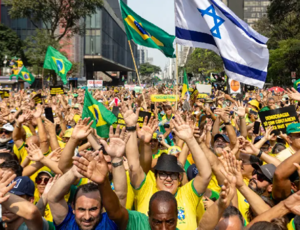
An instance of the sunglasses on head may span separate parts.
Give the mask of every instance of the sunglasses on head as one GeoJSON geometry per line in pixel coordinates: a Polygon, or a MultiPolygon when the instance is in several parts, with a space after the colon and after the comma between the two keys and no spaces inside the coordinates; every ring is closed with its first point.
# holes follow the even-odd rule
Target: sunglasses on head
{"type": "Polygon", "coordinates": [[[49,182],[50,178],[37,178],[36,181],[37,184],[41,184],[43,181],[46,186],[48,182],[49,182]]]}
{"type": "Polygon", "coordinates": [[[256,170],[254,170],[252,174],[253,176],[256,175],[257,175],[257,180],[261,182],[266,181],[270,182],[270,181],[267,177],[260,173],[256,170]]]}
{"type": "Polygon", "coordinates": [[[7,135],[11,133],[10,132],[6,130],[0,130],[0,134],[4,134],[3,133],[7,135]]]}

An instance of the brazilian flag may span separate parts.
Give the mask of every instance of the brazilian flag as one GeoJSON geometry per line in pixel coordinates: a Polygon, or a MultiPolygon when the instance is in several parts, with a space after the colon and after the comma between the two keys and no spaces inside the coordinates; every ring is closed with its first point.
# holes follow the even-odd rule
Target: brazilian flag
{"type": "Polygon", "coordinates": [[[157,76],[155,76],[154,79],[155,80],[159,82],[160,81],[162,80],[157,76]]]}
{"type": "Polygon", "coordinates": [[[183,82],[182,93],[182,97],[183,97],[187,94],[189,93],[189,87],[188,80],[185,68],[184,70],[184,77],[183,82]]]}
{"type": "Polygon", "coordinates": [[[30,84],[33,84],[35,80],[34,76],[31,74],[25,66],[23,66],[17,75],[14,75],[12,74],[10,77],[10,81],[11,80],[13,76],[15,76],[17,79],[17,81],[19,77],[26,82],[30,84]]]}
{"type": "Polygon", "coordinates": [[[294,82],[294,87],[299,93],[300,91],[300,79],[298,79],[298,80],[294,82]]]}
{"type": "Polygon", "coordinates": [[[44,64],[43,68],[46,69],[54,70],[61,78],[63,82],[63,84],[67,84],[67,79],[66,77],[68,72],[70,71],[72,67],[72,63],[64,56],[58,51],[52,47],[50,45],[47,50],[44,62],[44,64]]]}
{"type": "Polygon", "coordinates": [[[171,58],[175,58],[174,49],[173,43],[175,39],[175,36],[169,34],[163,30],[141,17],[137,14],[130,8],[121,0],[120,0],[121,10],[122,15],[125,28],[128,40],[133,40],[136,44],[147,47],[152,48],[158,49],[163,52],[165,56],[171,58]]]}
{"type": "Polygon", "coordinates": [[[109,131],[110,125],[111,125],[117,121],[116,117],[111,111],[107,110],[105,106],[101,103],[94,99],[87,89],[86,88],[85,95],[84,104],[82,118],[90,118],[94,121],[92,125],[92,128],[96,129],[98,135],[103,138],[108,138],[109,136],[109,131]]]}

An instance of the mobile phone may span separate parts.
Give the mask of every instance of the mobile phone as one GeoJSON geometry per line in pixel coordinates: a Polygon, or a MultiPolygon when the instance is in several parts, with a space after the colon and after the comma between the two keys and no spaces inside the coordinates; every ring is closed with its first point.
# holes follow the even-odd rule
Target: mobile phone
{"type": "Polygon", "coordinates": [[[256,121],[255,120],[254,129],[253,133],[255,134],[259,134],[260,128],[260,122],[256,121]]]}
{"type": "Polygon", "coordinates": [[[153,104],[151,104],[151,111],[154,111],[155,109],[155,105],[153,104]]]}
{"type": "Polygon", "coordinates": [[[46,109],[45,107],[45,117],[50,121],[53,123],[54,123],[54,121],[53,112],[51,107],[47,107],[46,109]]]}

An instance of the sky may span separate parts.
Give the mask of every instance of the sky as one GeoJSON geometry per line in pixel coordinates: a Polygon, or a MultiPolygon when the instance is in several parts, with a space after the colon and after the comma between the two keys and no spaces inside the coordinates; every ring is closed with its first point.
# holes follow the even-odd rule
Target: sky
{"type": "MultiPolygon", "coordinates": [[[[149,21],[167,32],[172,35],[175,35],[175,29],[174,0],[128,0],[128,6],[138,14],[145,19],[149,21]]],[[[148,57],[153,57],[154,61],[153,62],[154,65],[160,66],[162,71],[169,62],[169,58],[165,57],[161,51],[154,49],[148,48],[148,57]]]]}

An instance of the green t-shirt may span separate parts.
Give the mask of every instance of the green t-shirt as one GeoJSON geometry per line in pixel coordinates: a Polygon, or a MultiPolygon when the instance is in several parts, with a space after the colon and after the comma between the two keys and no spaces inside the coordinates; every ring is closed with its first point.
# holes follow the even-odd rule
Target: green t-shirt
{"type": "MultiPolygon", "coordinates": [[[[151,230],[148,218],[145,214],[136,211],[132,211],[128,210],[127,209],[129,216],[127,227],[126,230],[151,230]]],[[[177,227],[176,230],[178,230],[177,227]]]]}

